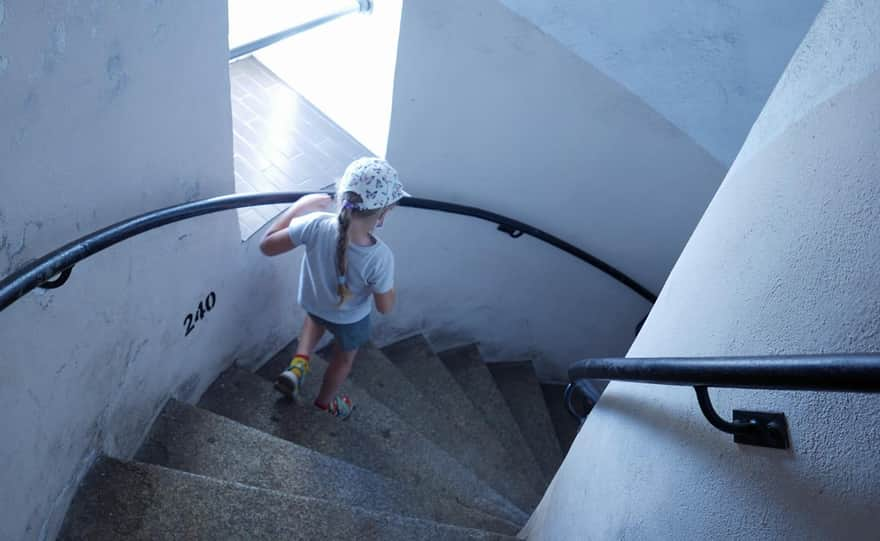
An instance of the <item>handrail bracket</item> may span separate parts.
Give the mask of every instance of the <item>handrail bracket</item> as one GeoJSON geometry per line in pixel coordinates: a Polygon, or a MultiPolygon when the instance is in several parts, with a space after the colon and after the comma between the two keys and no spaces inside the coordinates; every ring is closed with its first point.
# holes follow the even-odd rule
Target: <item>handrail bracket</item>
{"type": "Polygon", "coordinates": [[[48,290],[51,289],[55,289],[59,288],[65,284],[69,278],[73,268],[73,264],[63,270],[58,274],[57,273],[57,278],[47,280],[43,282],[39,285],[37,287],[48,290]]]}
{"type": "Polygon", "coordinates": [[[733,434],[735,443],[780,449],[788,449],[790,445],[789,432],[786,418],[783,413],[758,412],[742,410],[733,410],[733,422],[727,421],[720,417],[713,407],[706,386],[694,386],[701,411],[708,421],[716,428],[724,432],[733,434]]]}
{"type": "Polygon", "coordinates": [[[499,224],[497,228],[500,231],[509,235],[513,238],[518,238],[523,235],[523,231],[521,230],[506,224],[499,224]]]}

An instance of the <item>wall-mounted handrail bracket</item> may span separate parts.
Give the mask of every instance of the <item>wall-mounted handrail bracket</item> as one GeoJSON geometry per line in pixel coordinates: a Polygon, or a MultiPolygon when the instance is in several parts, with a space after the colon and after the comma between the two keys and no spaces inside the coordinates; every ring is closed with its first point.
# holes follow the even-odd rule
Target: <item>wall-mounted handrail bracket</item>
{"type": "Polygon", "coordinates": [[[58,288],[62,286],[66,283],[70,276],[72,271],[73,265],[63,270],[59,273],[57,278],[44,281],[38,287],[42,289],[54,289],[58,288]]]}
{"type": "Polygon", "coordinates": [[[735,443],[781,449],[788,449],[790,445],[789,432],[786,418],[783,413],[756,412],[743,410],[733,410],[733,416],[734,422],[741,421],[745,422],[756,421],[755,429],[747,433],[734,434],[735,443]]]}
{"type": "Polygon", "coordinates": [[[720,417],[713,407],[706,386],[694,386],[699,406],[706,419],[717,429],[734,435],[734,442],[743,444],[781,449],[789,449],[789,441],[787,421],[784,414],[779,413],[756,412],[741,410],[733,410],[733,421],[729,422],[720,417]]]}
{"type": "Polygon", "coordinates": [[[509,234],[513,238],[520,238],[524,232],[509,225],[503,224],[499,224],[497,228],[501,232],[509,234]]]}

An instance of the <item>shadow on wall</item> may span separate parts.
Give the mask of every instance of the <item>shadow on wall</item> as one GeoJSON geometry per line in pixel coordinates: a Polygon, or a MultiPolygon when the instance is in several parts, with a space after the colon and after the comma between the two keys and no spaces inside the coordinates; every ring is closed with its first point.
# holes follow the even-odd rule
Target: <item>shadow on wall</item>
{"type": "Polygon", "coordinates": [[[397,167],[410,193],[487,208],[534,225],[583,248],[614,265],[653,291],[659,291],[681,250],[726,172],[726,167],[645,102],[496,1],[449,0],[442,3],[407,3],[403,7],[388,158],[397,167]]]}
{"type": "Polygon", "coordinates": [[[685,132],[727,167],[731,164],[789,60],[822,6],[825,0],[790,0],[725,2],[701,0],[678,0],[674,2],[658,2],[654,0],[555,0],[549,3],[526,0],[499,0],[556,39],[565,47],[631,91],[685,132]]]}
{"type": "MultiPolygon", "coordinates": [[[[702,415],[681,417],[681,404],[690,404],[691,410],[699,410],[693,389],[677,387],[661,394],[668,398],[674,394],[676,398],[659,401],[656,396],[630,392],[634,384],[611,383],[610,391],[602,397],[600,414],[605,419],[612,419],[617,426],[638,429],[639,437],[655,448],[669,446],[681,448],[680,454],[685,460],[702,463],[703,474],[707,476],[706,482],[731,488],[754,483],[765,467],[772,468],[777,493],[767,494],[762,503],[778,508],[774,511],[764,507],[761,515],[754,517],[757,522],[773,516],[786,516],[792,522],[810,523],[817,539],[838,539],[841,533],[840,524],[835,521],[817,521],[811,509],[806,509],[793,503],[805,497],[815,497],[834,507],[839,506],[868,513],[875,502],[866,501],[850,491],[841,490],[839,484],[830,486],[818,477],[805,477],[796,470],[796,454],[804,451],[792,448],[784,451],[735,444],[731,436],[712,427],[702,415]],[[622,391],[624,386],[631,387],[626,392],[614,392],[615,387],[622,391]]],[[[815,396],[814,403],[822,403],[829,393],[806,393],[815,396]]],[[[580,434],[590,434],[589,417],[580,434]]],[[[680,500],[675,493],[669,491],[670,503],[680,500]]],[[[642,530],[633,530],[632,535],[644,535],[642,530]]],[[[699,509],[687,509],[688,514],[699,513],[699,509]]],[[[632,471],[638,471],[637,464],[630,464],[632,471]]],[[[633,485],[631,489],[637,492],[640,487],[633,485]]],[[[654,456],[655,460],[664,461],[662,457],[654,456]]],[[[773,391],[755,391],[759,393],[773,393],[773,391]]],[[[646,463],[642,461],[639,467],[645,467],[646,463]]]]}

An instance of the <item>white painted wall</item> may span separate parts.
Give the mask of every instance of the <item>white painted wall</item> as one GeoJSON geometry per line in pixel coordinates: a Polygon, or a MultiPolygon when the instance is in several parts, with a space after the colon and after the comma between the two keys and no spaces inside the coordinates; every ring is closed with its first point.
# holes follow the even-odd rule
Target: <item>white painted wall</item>
{"type": "Polygon", "coordinates": [[[294,36],[257,52],[255,56],[270,69],[377,156],[385,157],[388,143],[402,4],[404,0],[376,0],[371,14],[352,14],[294,36]]]}
{"type": "MultiPolygon", "coordinates": [[[[723,166],[645,103],[495,0],[454,0],[404,3],[388,156],[413,195],[483,207],[535,225],[603,258],[657,292],[723,175],[723,166]]],[[[649,306],[624,287],[600,277],[583,263],[569,265],[570,256],[552,249],[534,251],[532,240],[512,241],[499,233],[477,234],[446,215],[420,215],[393,238],[400,272],[401,308],[379,331],[387,338],[419,322],[444,344],[463,337],[481,339],[492,360],[538,356],[542,377],[562,378],[569,363],[588,354],[624,353],[630,342],[634,326],[649,306]],[[496,252],[513,249],[515,259],[494,262],[496,252]],[[441,246],[442,265],[429,256],[433,248],[441,246]],[[431,300],[408,304],[406,298],[431,300]]],[[[398,227],[396,215],[389,228],[398,227]]]]}
{"type": "Polygon", "coordinates": [[[776,82],[822,5],[824,0],[667,0],[660,2],[653,0],[554,0],[537,2],[529,0],[500,0],[605,74],[638,96],[701,145],[727,167],[731,164],[776,82]]]}
{"type": "Polygon", "coordinates": [[[649,304],[614,281],[569,255],[528,236],[515,240],[498,232],[493,224],[463,217],[409,209],[396,209],[379,234],[392,248],[396,258],[397,306],[391,315],[374,317],[376,343],[383,344],[423,330],[437,350],[465,343],[479,342],[484,356],[490,361],[532,359],[542,380],[563,380],[568,364],[586,355],[620,355],[632,340],[635,326],[649,309],[649,304]]]}
{"type": "Polygon", "coordinates": [[[780,135],[790,125],[818,105],[834,96],[855,81],[859,80],[880,69],[880,29],[874,24],[880,17],[880,4],[873,2],[836,2],[828,4],[823,11],[824,25],[814,27],[800,46],[800,54],[794,56],[777,84],[761,115],[756,121],[737,159],[738,164],[747,164],[751,156],[780,135]],[[851,14],[856,5],[866,16],[859,20],[851,20],[851,14]]]}
{"type": "MultiPolygon", "coordinates": [[[[880,159],[876,153],[880,140],[880,51],[865,39],[865,29],[880,26],[880,11],[875,4],[850,0],[831,0],[821,13],[751,135],[760,137],[748,161],[734,165],[679,259],[651,315],[628,355],[639,357],[858,352],[880,351],[880,298],[876,270],[880,260],[880,159]],[[826,100],[816,99],[833,79],[836,90],[826,100]]],[[[721,539],[875,539],[880,500],[880,471],[877,449],[880,438],[880,399],[873,395],[791,392],[713,390],[716,408],[728,417],[732,408],[785,412],[791,427],[792,450],[784,451],[738,446],[702,419],[692,389],[612,383],[587,421],[527,531],[530,539],[567,539],[586,531],[594,539],[721,539]]]]}
{"type": "MultiPolygon", "coordinates": [[[[296,259],[273,261],[259,255],[254,245],[240,243],[236,215],[230,212],[167,227],[132,239],[76,266],[68,285],[52,292],[33,292],[0,313],[0,427],[0,539],[53,539],[80,478],[98,452],[126,458],[134,451],[158,409],[170,394],[187,401],[197,398],[219,371],[235,360],[248,366],[278,348],[295,334],[292,281],[296,259]],[[216,308],[185,338],[183,320],[211,290],[217,292],[216,308]]],[[[226,10],[222,2],[40,2],[0,0],[0,189],[0,276],[83,234],[147,210],[233,191],[226,10]]]]}

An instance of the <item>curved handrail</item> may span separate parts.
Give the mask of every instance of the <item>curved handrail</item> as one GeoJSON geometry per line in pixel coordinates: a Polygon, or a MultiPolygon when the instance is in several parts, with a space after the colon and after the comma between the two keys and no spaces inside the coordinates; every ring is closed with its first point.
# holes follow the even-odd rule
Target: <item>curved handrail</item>
{"type": "MultiPolygon", "coordinates": [[[[597,379],[694,387],[701,412],[712,425],[722,431],[733,434],[735,442],[784,449],[789,447],[788,426],[784,414],[734,410],[733,422],[722,419],[712,407],[708,392],[709,387],[779,390],[793,390],[880,393],[880,353],[867,354],[837,354],[694,358],[603,358],[582,360],[569,367],[568,375],[572,383],[587,379],[597,379]]],[[[570,403],[572,393],[568,393],[565,398],[570,403]]],[[[569,389],[576,390],[578,385],[572,385],[569,389]]],[[[568,411],[573,411],[571,405],[567,403],[568,411]]]]}
{"type": "MultiPolygon", "coordinates": [[[[182,204],[148,212],[114,224],[73,241],[52,252],[30,262],[0,281],[0,312],[24,295],[60,273],[69,275],[69,271],[76,263],[113,245],[144,232],[175,222],[211,213],[245,207],[286,203],[291,203],[312,192],[274,192],[270,193],[240,194],[220,196],[182,204]]],[[[619,270],[590,254],[556,237],[522,222],[494,213],[477,208],[426,199],[407,197],[399,202],[400,206],[433,210],[475,217],[498,224],[500,230],[516,238],[526,233],[559,248],[593,266],[622,283],[652,303],[657,299],[655,295],[619,270]]]]}
{"type": "Polygon", "coordinates": [[[499,224],[499,229],[516,238],[524,234],[532,236],[558,248],[589,264],[623,284],[648,301],[652,303],[656,302],[656,295],[633,279],[618,269],[596,257],[559,238],[527,224],[499,214],[468,206],[426,199],[414,198],[410,197],[404,200],[403,206],[433,210],[474,217],[499,224]]]}
{"type": "Polygon", "coordinates": [[[601,391],[597,389],[591,384],[590,380],[584,379],[568,383],[564,389],[563,396],[563,403],[570,415],[582,423],[586,418],[587,413],[593,408],[601,395],[601,391]],[[574,404],[573,399],[576,394],[582,398],[581,403],[586,413],[580,414],[574,404]]]}

